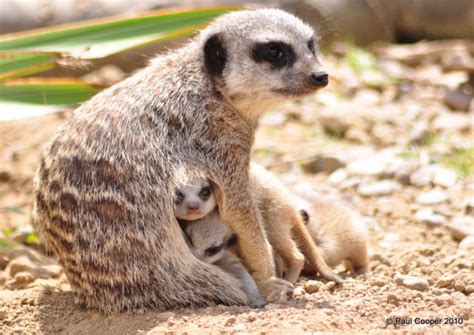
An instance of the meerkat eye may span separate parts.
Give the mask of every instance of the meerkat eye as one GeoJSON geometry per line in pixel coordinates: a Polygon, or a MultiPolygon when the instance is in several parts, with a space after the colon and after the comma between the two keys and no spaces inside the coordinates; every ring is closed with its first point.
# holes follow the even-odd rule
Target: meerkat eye
{"type": "Polygon", "coordinates": [[[296,56],[291,45],[281,42],[271,42],[269,43],[263,43],[255,45],[252,51],[252,55],[253,59],[257,62],[267,62],[271,64],[274,69],[279,69],[285,67],[291,67],[296,60],[296,56]]]}
{"type": "Polygon", "coordinates": [[[200,194],[201,199],[206,200],[209,198],[212,192],[211,188],[209,187],[203,187],[201,190],[199,196],[200,194]]]}
{"type": "Polygon", "coordinates": [[[232,234],[232,235],[227,242],[227,247],[231,247],[237,244],[238,240],[238,238],[236,234],[232,234]]]}
{"type": "Polygon", "coordinates": [[[316,49],[315,45],[315,41],[313,37],[309,42],[308,40],[307,46],[310,51],[313,55],[315,55],[316,49]]]}
{"type": "Polygon", "coordinates": [[[210,257],[217,254],[222,248],[222,244],[221,246],[217,246],[211,247],[205,250],[205,255],[208,257],[210,257]]]}
{"type": "Polygon", "coordinates": [[[307,211],[303,209],[301,209],[300,212],[300,214],[304,224],[308,224],[309,223],[309,219],[310,219],[309,215],[307,211]]]}
{"type": "Polygon", "coordinates": [[[185,197],[180,191],[177,191],[176,194],[175,200],[175,204],[178,205],[182,203],[185,197]]]}
{"type": "Polygon", "coordinates": [[[276,61],[284,57],[284,53],[282,49],[279,46],[275,45],[271,45],[267,50],[265,53],[265,57],[270,61],[276,61]]]}

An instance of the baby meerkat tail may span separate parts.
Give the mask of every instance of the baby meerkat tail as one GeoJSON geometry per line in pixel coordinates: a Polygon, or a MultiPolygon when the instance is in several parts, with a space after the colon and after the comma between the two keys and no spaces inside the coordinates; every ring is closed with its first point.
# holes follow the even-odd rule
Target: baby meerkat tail
{"type": "Polygon", "coordinates": [[[333,281],[339,284],[342,283],[342,278],[333,271],[327,264],[321,255],[314,241],[311,237],[303,222],[303,219],[295,215],[293,221],[292,230],[294,235],[298,241],[301,249],[313,269],[318,272],[324,278],[328,280],[333,281]]]}

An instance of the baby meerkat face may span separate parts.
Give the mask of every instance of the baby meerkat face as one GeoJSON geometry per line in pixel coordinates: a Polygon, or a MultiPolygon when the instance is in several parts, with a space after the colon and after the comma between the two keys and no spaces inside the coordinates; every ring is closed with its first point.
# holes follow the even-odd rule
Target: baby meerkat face
{"type": "Polygon", "coordinates": [[[175,205],[175,214],[176,218],[191,221],[196,220],[205,216],[213,210],[216,206],[216,200],[211,185],[207,179],[202,178],[198,178],[191,181],[189,184],[182,187],[177,190],[175,205]]]}
{"type": "Polygon", "coordinates": [[[262,10],[233,12],[222,17],[214,22],[206,32],[206,38],[204,46],[204,52],[206,68],[215,80],[218,90],[239,109],[244,111],[256,108],[258,114],[258,106],[262,106],[262,111],[273,104],[289,98],[297,97],[314,92],[328,84],[328,75],[322,67],[318,55],[318,37],[314,30],[293,15],[277,9],[266,9],[262,10]]]}
{"type": "Polygon", "coordinates": [[[216,262],[222,258],[225,252],[236,244],[238,240],[236,235],[231,230],[221,219],[217,210],[217,208],[207,216],[198,220],[192,222],[188,222],[184,229],[184,231],[197,257],[203,261],[211,264],[216,262]]]}

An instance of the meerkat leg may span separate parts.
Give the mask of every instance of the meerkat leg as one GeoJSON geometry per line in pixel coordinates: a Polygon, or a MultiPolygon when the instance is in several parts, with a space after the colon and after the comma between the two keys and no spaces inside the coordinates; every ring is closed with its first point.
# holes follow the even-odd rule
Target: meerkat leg
{"type": "Polygon", "coordinates": [[[214,264],[218,266],[239,280],[241,284],[241,288],[245,293],[250,303],[249,303],[252,308],[260,308],[266,305],[265,299],[261,296],[259,291],[255,282],[247,270],[244,266],[241,261],[235,254],[228,252],[224,257],[214,264]]]}
{"type": "Polygon", "coordinates": [[[293,220],[293,232],[298,241],[303,252],[313,269],[320,273],[323,278],[333,281],[337,283],[342,283],[342,278],[333,271],[327,264],[321,255],[314,241],[311,237],[307,229],[301,219],[295,217],[293,220]]]}
{"type": "Polygon", "coordinates": [[[355,274],[363,274],[368,272],[368,262],[369,264],[368,257],[368,252],[366,244],[356,247],[353,252],[349,258],[349,262],[351,263],[352,270],[351,272],[355,274]]]}
{"type": "Polygon", "coordinates": [[[270,238],[272,244],[275,249],[276,253],[281,256],[286,266],[285,279],[291,283],[295,283],[299,276],[304,265],[304,256],[298,249],[297,245],[296,245],[288,231],[288,234],[282,233],[278,234],[272,234],[270,238]]]}

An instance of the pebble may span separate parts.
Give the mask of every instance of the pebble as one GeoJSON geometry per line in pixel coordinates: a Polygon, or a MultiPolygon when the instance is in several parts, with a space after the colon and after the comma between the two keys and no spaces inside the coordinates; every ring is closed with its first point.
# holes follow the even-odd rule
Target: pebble
{"type": "Polygon", "coordinates": [[[433,205],[445,202],[448,198],[448,195],[444,192],[440,190],[434,190],[430,191],[421,193],[417,196],[415,200],[417,204],[424,205],[433,205]]]}
{"type": "Polygon", "coordinates": [[[422,187],[431,184],[434,173],[433,168],[428,166],[420,169],[414,172],[410,175],[409,180],[410,184],[415,186],[422,187]]]}
{"type": "Polygon", "coordinates": [[[457,250],[461,252],[466,251],[470,251],[474,252],[474,236],[466,236],[459,244],[457,250]]]}
{"type": "Polygon", "coordinates": [[[396,305],[398,306],[399,302],[399,299],[397,295],[392,293],[389,293],[386,298],[387,302],[391,304],[396,305]]]}
{"type": "Polygon", "coordinates": [[[371,176],[382,176],[388,164],[387,159],[381,158],[378,156],[373,157],[364,157],[363,159],[359,159],[349,163],[347,166],[347,170],[350,175],[371,176]]]}
{"type": "Polygon", "coordinates": [[[268,310],[276,309],[281,308],[282,305],[274,303],[269,303],[271,304],[267,304],[264,308],[268,310]]]}
{"type": "Polygon", "coordinates": [[[6,318],[8,314],[6,309],[2,308],[1,310],[0,308],[0,320],[2,320],[6,318]]]}
{"type": "Polygon", "coordinates": [[[248,327],[243,323],[240,323],[236,324],[233,328],[233,330],[238,332],[239,331],[243,331],[248,327]]]}
{"type": "Polygon", "coordinates": [[[459,90],[451,90],[447,91],[444,97],[443,102],[451,109],[457,111],[468,111],[472,99],[471,95],[459,90]]]}
{"type": "Polygon", "coordinates": [[[436,171],[433,178],[433,183],[440,186],[448,188],[456,184],[457,180],[457,175],[454,171],[449,169],[440,168],[436,170],[436,171]]]}
{"type": "Polygon", "coordinates": [[[474,285],[467,285],[465,288],[464,293],[468,295],[470,295],[474,293],[474,285]]]}
{"type": "Polygon", "coordinates": [[[236,321],[237,320],[236,317],[231,317],[227,319],[225,323],[225,327],[226,325],[227,327],[233,325],[236,321]]]}
{"type": "Polygon", "coordinates": [[[474,236],[474,218],[467,216],[461,216],[453,219],[448,225],[449,230],[451,234],[454,239],[460,241],[469,236],[474,236]]]}
{"type": "Polygon", "coordinates": [[[331,291],[336,287],[336,283],[332,281],[330,281],[323,285],[320,289],[320,291],[331,291]]]}
{"type": "Polygon", "coordinates": [[[176,313],[168,311],[170,312],[165,312],[159,313],[156,317],[157,320],[160,321],[166,321],[171,318],[175,316],[175,314],[176,313]]]}
{"type": "Polygon", "coordinates": [[[437,285],[438,287],[443,288],[448,287],[454,284],[455,278],[453,275],[449,274],[445,274],[438,280],[437,285]]]}
{"type": "Polygon", "coordinates": [[[382,181],[376,182],[369,184],[362,184],[358,186],[357,191],[361,195],[366,197],[379,196],[384,196],[389,195],[393,193],[398,192],[402,189],[398,182],[387,180],[382,181]]]}
{"type": "Polygon", "coordinates": [[[453,301],[453,300],[451,296],[447,294],[442,294],[442,295],[435,297],[434,300],[435,304],[439,306],[446,305],[452,305],[453,301]]]}
{"type": "Polygon", "coordinates": [[[302,164],[302,167],[305,172],[314,174],[322,172],[329,174],[345,166],[345,163],[337,158],[328,156],[329,157],[322,156],[318,156],[307,162],[302,164]]]}
{"type": "Polygon", "coordinates": [[[433,126],[436,131],[458,131],[462,132],[471,129],[472,123],[471,116],[467,114],[463,113],[455,113],[449,112],[451,113],[445,113],[438,116],[433,122],[433,126]]]}
{"type": "Polygon", "coordinates": [[[293,291],[293,296],[297,297],[299,296],[303,296],[305,293],[305,289],[303,287],[299,286],[300,287],[296,287],[293,291]]]}
{"type": "Polygon", "coordinates": [[[420,124],[415,126],[412,130],[409,135],[409,143],[419,145],[428,140],[430,136],[430,132],[428,126],[425,124],[420,124]]]}
{"type": "Polygon", "coordinates": [[[309,280],[304,284],[304,288],[307,293],[311,294],[319,291],[319,290],[323,285],[323,283],[319,281],[313,280],[309,280]]]}
{"type": "Polygon", "coordinates": [[[428,281],[424,278],[415,276],[407,275],[402,275],[398,273],[395,276],[395,282],[399,285],[406,287],[410,289],[421,291],[424,291],[429,289],[429,285],[428,281]]]}
{"type": "Polygon", "coordinates": [[[434,213],[434,211],[430,208],[422,208],[417,211],[415,215],[415,219],[419,222],[429,223],[430,224],[436,226],[442,225],[446,224],[447,220],[446,217],[440,214],[434,213]]]}
{"type": "Polygon", "coordinates": [[[33,268],[37,266],[26,256],[21,256],[14,259],[8,264],[7,268],[7,272],[9,272],[12,277],[15,276],[16,273],[32,269],[33,268]]]}
{"type": "Polygon", "coordinates": [[[335,171],[329,176],[329,181],[334,184],[338,184],[340,183],[348,177],[348,175],[347,170],[343,169],[339,169],[335,171]]]}

